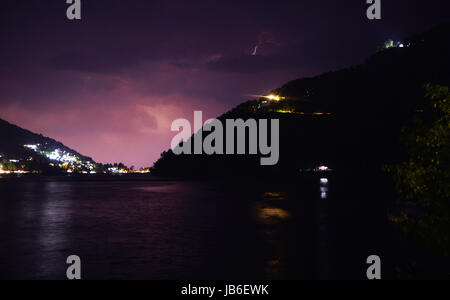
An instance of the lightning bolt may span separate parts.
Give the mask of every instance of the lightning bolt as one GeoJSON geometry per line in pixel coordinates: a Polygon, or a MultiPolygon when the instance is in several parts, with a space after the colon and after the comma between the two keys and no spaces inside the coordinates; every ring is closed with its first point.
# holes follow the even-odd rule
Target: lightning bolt
{"type": "Polygon", "coordinates": [[[267,32],[264,32],[259,35],[259,40],[256,46],[254,47],[251,55],[255,57],[258,53],[259,48],[266,44],[274,44],[279,45],[278,41],[277,43],[276,41],[272,34],[267,32]]]}
{"type": "Polygon", "coordinates": [[[257,52],[260,46],[260,44],[259,44],[257,45],[256,45],[252,53],[252,56],[256,56],[257,54],[257,52]]]}

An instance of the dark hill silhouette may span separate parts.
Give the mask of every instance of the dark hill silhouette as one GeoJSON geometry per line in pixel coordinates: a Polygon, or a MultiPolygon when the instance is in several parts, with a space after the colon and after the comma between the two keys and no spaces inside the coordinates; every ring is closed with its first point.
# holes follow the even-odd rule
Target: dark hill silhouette
{"type": "Polygon", "coordinates": [[[24,145],[35,144],[39,144],[43,145],[50,150],[59,149],[69,152],[79,157],[83,160],[92,161],[92,158],[82,155],[76,151],[53,139],[46,137],[41,134],[37,134],[9,123],[1,119],[0,120],[0,153],[18,158],[26,157],[23,155],[29,154],[29,150],[24,147],[24,145]]]}
{"type": "Polygon", "coordinates": [[[359,66],[328,73],[312,78],[299,79],[288,83],[273,92],[287,99],[260,109],[261,100],[245,102],[218,119],[280,118],[280,163],[273,167],[260,167],[258,156],[194,155],[174,155],[171,150],[163,153],[161,159],[156,162],[153,170],[154,174],[191,177],[270,176],[270,178],[282,178],[298,173],[300,168],[310,168],[325,163],[334,169],[355,172],[378,171],[382,164],[398,161],[403,157],[404,151],[401,141],[401,128],[416,115],[426,104],[424,85],[428,83],[442,85],[450,85],[450,23],[445,23],[426,33],[413,36],[404,41],[405,48],[391,48],[376,53],[359,66]],[[304,112],[306,115],[279,113],[278,111],[304,112]],[[332,115],[308,115],[314,112],[324,112],[332,115]]]}
{"type": "Polygon", "coordinates": [[[76,151],[53,139],[46,137],[41,134],[36,134],[0,119],[0,153],[4,158],[20,160],[26,160],[31,156],[34,160],[34,164],[33,168],[44,171],[53,171],[49,167],[49,160],[45,157],[23,146],[26,145],[34,145],[41,144],[40,149],[43,151],[47,151],[51,152],[57,149],[67,152],[78,157],[83,161],[90,161],[95,163],[92,158],[82,155],[76,151]]]}

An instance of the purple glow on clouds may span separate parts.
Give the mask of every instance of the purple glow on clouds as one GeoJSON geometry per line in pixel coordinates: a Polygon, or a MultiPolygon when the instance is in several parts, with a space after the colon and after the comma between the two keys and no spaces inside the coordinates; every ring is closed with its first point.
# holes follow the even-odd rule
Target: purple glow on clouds
{"type": "Polygon", "coordinates": [[[219,116],[236,105],[249,99],[245,95],[266,93],[290,80],[362,62],[384,40],[425,30],[446,18],[444,10],[431,10],[443,1],[436,0],[434,6],[430,2],[426,7],[403,0],[395,4],[384,2],[385,21],[375,24],[365,19],[365,0],[344,6],[334,1],[201,1],[143,1],[105,0],[83,1],[83,18],[81,22],[71,22],[65,19],[66,1],[19,1],[5,0],[0,13],[0,117],[19,126],[56,139],[100,162],[121,162],[139,167],[150,166],[164,150],[168,149],[174,133],[170,131],[171,122],[178,118],[193,119],[193,110],[203,110],[205,119],[219,116]],[[261,42],[261,36],[270,38],[270,42],[261,42]],[[257,55],[252,55],[257,44],[257,55]]]}

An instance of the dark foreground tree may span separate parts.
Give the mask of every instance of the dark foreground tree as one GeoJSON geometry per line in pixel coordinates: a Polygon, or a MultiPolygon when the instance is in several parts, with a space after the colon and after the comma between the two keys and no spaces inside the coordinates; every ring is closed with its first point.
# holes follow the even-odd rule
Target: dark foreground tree
{"type": "Polygon", "coordinates": [[[394,222],[398,223],[405,232],[412,234],[448,255],[450,254],[449,236],[450,230],[449,218],[450,212],[450,150],[449,146],[450,140],[450,95],[448,87],[427,85],[426,89],[430,104],[412,126],[408,126],[404,131],[408,153],[408,161],[396,166],[391,166],[387,168],[393,176],[400,201],[412,203],[423,210],[419,217],[412,217],[406,214],[399,218],[391,218],[394,222]]]}

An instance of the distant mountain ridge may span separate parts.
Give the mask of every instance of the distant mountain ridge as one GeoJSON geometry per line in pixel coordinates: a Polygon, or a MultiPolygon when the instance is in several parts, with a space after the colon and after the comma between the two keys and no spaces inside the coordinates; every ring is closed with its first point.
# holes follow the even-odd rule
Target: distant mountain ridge
{"type": "Polygon", "coordinates": [[[37,134],[12,124],[4,120],[0,119],[0,154],[6,155],[16,159],[24,158],[28,155],[33,154],[30,150],[23,146],[28,145],[34,145],[39,144],[45,146],[48,150],[61,149],[79,157],[83,160],[89,161],[93,161],[91,157],[85,156],[57,141],[51,138],[43,136],[42,134],[37,134]]]}
{"type": "Polygon", "coordinates": [[[275,118],[280,120],[280,163],[274,167],[260,167],[255,156],[199,155],[176,155],[170,150],[164,153],[154,166],[154,174],[173,176],[198,177],[223,176],[228,178],[238,176],[267,176],[271,178],[280,178],[296,174],[302,169],[309,169],[324,163],[336,169],[358,172],[370,170],[379,170],[383,164],[401,159],[405,153],[401,140],[401,129],[416,116],[429,103],[425,97],[425,85],[429,84],[450,86],[450,23],[444,23],[428,32],[410,37],[395,46],[377,52],[360,65],[326,73],[319,76],[294,80],[273,91],[272,100],[258,99],[245,102],[223,115],[218,119],[266,119],[275,118]]]}
{"type": "Polygon", "coordinates": [[[134,170],[134,167],[128,167],[122,163],[104,164],[95,162],[92,158],[82,154],[58,141],[16,126],[4,120],[0,119],[0,174],[18,174],[29,173],[53,175],[70,174],[105,174],[109,175],[126,174],[149,174],[148,169],[134,170]]]}
{"type": "Polygon", "coordinates": [[[4,120],[0,119],[0,174],[19,173],[17,174],[28,173],[47,174],[54,175],[68,173],[86,173],[90,174],[105,170],[98,170],[103,165],[98,165],[89,157],[85,156],[74,150],[55,140],[19,127],[4,120]]]}

